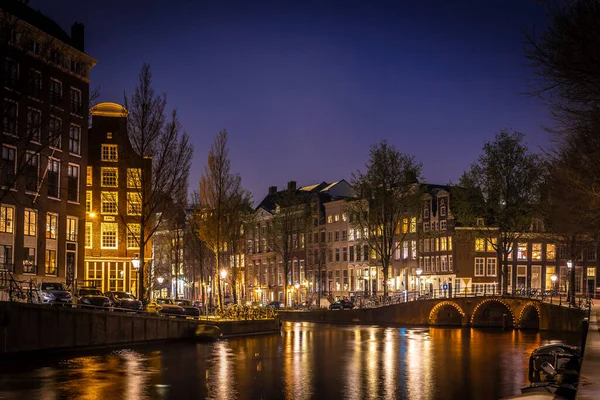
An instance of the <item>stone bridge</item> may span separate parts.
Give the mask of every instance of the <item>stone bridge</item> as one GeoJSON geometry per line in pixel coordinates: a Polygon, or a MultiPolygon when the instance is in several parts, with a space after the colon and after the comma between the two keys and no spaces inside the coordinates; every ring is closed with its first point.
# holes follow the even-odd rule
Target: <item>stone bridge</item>
{"type": "Polygon", "coordinates": [[[493,296],[480,296],[478,297],[467,297],[423,300],[413,301],[375,308],[338,311],[328,311],[280,312],[280,317],[284,320],[324,322],[391,324],[406,324],[438,326],[500,327],[522,329],[557,330],[577,332],[581,328],[583,319],[587,314],[587,310],[572,308],[528,298],[493,296]]]}

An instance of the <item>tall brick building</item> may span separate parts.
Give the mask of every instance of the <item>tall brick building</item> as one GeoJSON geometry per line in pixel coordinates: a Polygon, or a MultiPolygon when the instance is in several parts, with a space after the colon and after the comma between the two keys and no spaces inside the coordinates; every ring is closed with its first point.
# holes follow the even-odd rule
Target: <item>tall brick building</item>
{"type": "Polygon", "coordinates": [[[87,140],[89,73],[97,61],[84,52],[84,29],[82,24],[75,23],[69,36],[52,20],[20,1],[6,0],[0,6],[0,56],[5,71],[0,76],[2,116],[0,175],[0,271],[9,272],[17,279],[37,283],[44,281],[57,281],[73,285],[83,265],[83,234],[85,219],[84,199],[85,183],[81,178],[87,157],[87,140]]]}

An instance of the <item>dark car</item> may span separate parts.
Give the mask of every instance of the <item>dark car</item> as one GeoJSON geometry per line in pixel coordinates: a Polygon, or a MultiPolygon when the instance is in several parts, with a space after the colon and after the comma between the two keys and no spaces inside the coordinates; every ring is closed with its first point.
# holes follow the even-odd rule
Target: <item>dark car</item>
{"type": "Polygon", "coordinates": [[[192,304],[189,300],[185,300],[179,299],[180,300],[175,300],[175,304],[176,304],[184,309],[184,311],[185,315],[197,317],[200,316],[200,309],[192,304]]]}
{"type": "Polygon", "coordinates": [[[111,300],[115,310],[120,311],[142,311],[143,307],[142,302],[130,293],[127,292],[115,291],[105,293],[111,300]]]}
{"type": "Polygon", "coordinates": [[[155,299],[152,299],[147,306],[147,311],[170,316],[185,316],[185,310],[181,307],[175,304],[174,299],[159,298],[155,299]]]}
{"type": "Polygon", "coordinates": [[[339,310],[350,309],[354,308],[354,304],[351,302],[347,300],[338,300],[330,305],[329,309],[332,310],[339,310]]]}
{"type": "Polygon", "coordinates": [[[276,310],[283,309],[284,307],[284,303],[278,301],[274,301],[269,303],[266,305],[266,308],[270,308],[276,310]]]}
{"type": "Polygon", "coordinates": [[[40,303],[47,304],[71,304],[72,300],[71,292],[68,291],[64,284],[60,283],[50,282],[42,282],[37,289],[37,293],[38,297],[40,303]]]}
{"type": "Polygon", "coordinates": [[[93,308],[100,307],[104,307],[109,308],[111,304],[110,299],[102,293],[99,289],[93,288],[80,288],[76,292],[73,300],[78,307],[93,308]]]}

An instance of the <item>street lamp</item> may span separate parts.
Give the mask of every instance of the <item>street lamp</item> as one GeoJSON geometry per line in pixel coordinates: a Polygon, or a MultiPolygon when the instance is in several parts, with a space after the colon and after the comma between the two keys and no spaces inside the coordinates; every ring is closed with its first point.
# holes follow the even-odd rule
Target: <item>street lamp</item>
{"type": "Polygon", "coordinates": [[[420,280],[420,277],[422,273],[422,271],[420,267],[416,269],[417,281],[418,291],[419,296],[421,292],[420,280]]]}
{"type": "Polygon", "coordinates": [[[575,291],[574,284],[575,280],[574,278],[574,274],[572,270],[573,264],[572,260],[568,260],[567,263],[568,270],[569,274],[569,283],[567,297],[567,301],[571,303],[572,304],[574,304],[575,291]]]}
{"type": "MultiPolygon", "coordinates": [[[[136,276],[140,277],[139,276],[139,273],[140,261],[139,257],[136,255],[132,260],[131,262],[135,272],[136,272],[136,276]]],[[[137,288],[139,285],[139,281],[138,284],[136,286],[136,291],[135,295],[143,302],[143,299],[140,298],[137,288]]]]}
{"type": "Polygon", "coordinates": [[[296,283],[294,286],[296,290],[296,295],[297,299],[296,304],[299,305],[299,287],[300,287],[299,283],[296,283]]]}
{"type": "Polygon", "coordinates": [[[556,283],[558,278],[557,278],[556,274],[553,274],[550,279],[551,279],[552,283],[552,289],[555,290],[556,290],[556,283]]]}
{"type": "Polygon", "coordinates": [[[162,285],[164,281],[164,278],[161,276],[160,275],[157,279],[157,282],[160,284],[158,285],[162,285]]]}
{"type": "Polygon", "coordinates": [[[223,307],[224,305],[224,297],[225,293],[224,280],[225,280],[227,275],[227,271],[224,269],[220,271],[221,282],[222,280],[221,285],[222,286],[221,293],[221,305],[219,306],[223,307]]]}

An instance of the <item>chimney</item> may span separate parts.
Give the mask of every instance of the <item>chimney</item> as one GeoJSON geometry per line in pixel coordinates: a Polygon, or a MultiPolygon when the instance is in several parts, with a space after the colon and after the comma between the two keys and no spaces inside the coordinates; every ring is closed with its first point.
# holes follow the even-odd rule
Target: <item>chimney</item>
{"type": "Polygon", "coordinates": [[[289,181],[288,184],[288,190],[291,191],[296,191],[296,181],[289,181]]]}
{"type": "Polygon", "coordinates": [[[84,52],[84,25],[81,23],[76,22],[72,25],[71,30],[71,38],[74,45],[74,47],[83,52],[84,52]]]}
{"type": "Polygon", "coordinates": [[[269,195],[273,195],[276,194],[277,190],[277,186],[270,186],[268,192],[269,195]]]}

